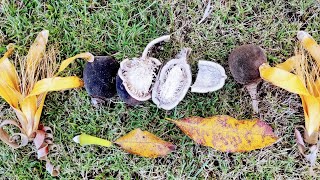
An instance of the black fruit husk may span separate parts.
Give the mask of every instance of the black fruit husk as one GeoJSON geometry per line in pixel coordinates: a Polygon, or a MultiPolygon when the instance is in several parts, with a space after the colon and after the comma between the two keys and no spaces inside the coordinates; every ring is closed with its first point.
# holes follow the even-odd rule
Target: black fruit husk
{"type": "Polygon", "coordinates": [[[112,98],[116,93],[116,81],[115,81],[119,67],[120,67],[119,63],[112,57],[106,56],[95,56],[94,61],[92,62],[87,62],[85,65],[83,73],[84,85],[86,90],[91,97],[105,101],[109,98],[112,98]]]}
{"type": "Polygon", "coordinates": [[[118,95],[122,101],[123,101],[130,106],[134,106],[138,105],[142,103],[142,101],[139,101],[130,96],[130,95],[126,90],[123,84],[123,82],[121,78],[120,78],[118,74],[116,77],[116,90],[118,95]]]}

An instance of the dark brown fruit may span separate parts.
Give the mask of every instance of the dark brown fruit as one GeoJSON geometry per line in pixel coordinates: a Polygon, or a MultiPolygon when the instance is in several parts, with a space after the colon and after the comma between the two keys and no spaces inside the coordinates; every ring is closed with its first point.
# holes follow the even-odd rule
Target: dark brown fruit
{"type": "Polygon", "coordinates": [[[229,56],[228,62],[232,75],[237,82],[241,84],[248,84],[253,83],[260,80],[259,66],[268,61],[265,54],[262,49],[258,46],[250,44],[248,45],[244,45],[240,46],[233,50],[229,56]]]}
{"type": "Polygon", "coordinates": [[[112,97],[116,94],[116,81],[115,81],[120,64],[119,66],[119,64],[114,58],[106,56],[95,56],[93,62],[87,62],[85,65],[83,73],[84,82],[85,88],[89,95],[94,99],[104,101],[112,97]]]}

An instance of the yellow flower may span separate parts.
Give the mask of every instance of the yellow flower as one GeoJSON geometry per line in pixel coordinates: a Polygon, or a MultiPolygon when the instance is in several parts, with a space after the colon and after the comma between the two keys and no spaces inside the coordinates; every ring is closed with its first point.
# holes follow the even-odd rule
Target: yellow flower
{"type": "Polygon", "coordinates": [[[303,48],[299,48],[295,55],[283,63],[279,64],[275,67],[271,67],[267,64],[264,64],[259,68],[261,77],[265,80],[269,82],[290,92],[298,94],[301,98],[304,111],[305,119],[305,126],[306,130],[305,137],[305,141],[311,144],[316,144],[318,140],[319,131],[320,123],[320,47],[312,37],[307,33],[303,31],[299,31],[297,36],[300,41],[303,48]],[[308,53],[303,50],[305,49],[308,53]]]}
{"type": "Polygon", "coordinates": [[[0,95],[13,109],[18,119],[18,122],[11,120],[3,121],[0,125],[0,139],[12,147],[17,148],[24,145],[34,138],[35,133],[38,129],[41,114],[44,104],[45,97],[49,91],[57,91],[81,87],[83,86],[83,81],[79,78],[75,76],[65,77],[58,77],[57,75],[62,71],[73,61],[78,58],[82,58],[93,62],[93,55],[89,53],[82,53],[63,61],[57,73],[55,75],[52,63],[49,58],[45,56],[46,45],[48,40],[49,31],[45,30],[40,32],[29,50],[28,54],[24,60],[20,59],[20,71],[17,71],[13,63],[10,62],[8,58],[13,52],[13,45],[8,45],[8,50],[0,60],[0,95]],[[18,144],[12,140],[8,134],[4,131],[3,126],[12,124],[18,127],[22,131],[13,135],[20,135],[22,139],[22,144],[18,144]]]}

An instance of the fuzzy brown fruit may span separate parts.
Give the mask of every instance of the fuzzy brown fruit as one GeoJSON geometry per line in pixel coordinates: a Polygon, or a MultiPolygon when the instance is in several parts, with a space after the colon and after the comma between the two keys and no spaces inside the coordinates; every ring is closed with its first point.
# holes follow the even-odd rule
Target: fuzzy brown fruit
{"type": "Polygon", "coordinates": [[[267,58],[262,48],[258,46],[251,44],[247,44],[249,45],[244,45],[240,46],[233,50],[229,56],[228,61],[231,73],[235,80],[239,83],[245,85],[252,99],[252,104],[254,113],[258,113],[259,109],[258,110],[257,90],[257,86],[261,79],[259,71],[259,68],[262,64],[267,62],[267,58]]]}

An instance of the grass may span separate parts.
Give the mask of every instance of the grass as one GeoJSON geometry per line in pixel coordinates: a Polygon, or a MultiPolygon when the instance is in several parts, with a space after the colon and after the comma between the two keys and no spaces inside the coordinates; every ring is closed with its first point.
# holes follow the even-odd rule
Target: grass
{"type": "MultiPolygon", "coordinates": [[[[182,47],[191,47],[193,52],[189,61],[195,75],[197,60],[204,59],[221,63],[226,69],[229,77],[224,88],[216,92],[205,94],[188,93],[184,100],[172,111],[160,110],[150,101],[136,107],[128,107],[116,96],[105,106],[97,109],[90,106],[90,99],[84,89],[51,93],[47,98],[41,121],[54,129],[55,146],[49,157],[52,163],[61,167],[60,179],[213,179],[308,179],[308,164],[299,154],[294,140],[293,127],[303,123],[303,111],[298,97],[264,82],[259,90],[261,115],[265,121],[273,127],[280,140],[271,147],[246,153],[222,153],[210,148],[197,145],[170,122],[164,120],[165,117],[176,119],[195,115],[203,117],[220,114],[227,114],[239,119],[252,118],[252,113],[249,96],[242,86],[233,80],[227,66],[227,56],[235,46],[247,43],[254,43],[265,49],[271,64],[281,62],[292,55],[297,41],[295,37],[298,30],[306,30],[320,42],[320,4],[316,1],[263,1],[243,0],[214,2],[212,15],[200,25],[196,24],[201,18],[206,6],[200,0],[182,1],[121,0],[101,1],[73,1],[69,0],[53,1],[25,0],[9,1],[3,0],[0,7],[0,50],[2,54],[7,44],[13,42],[17,45],[19,54],[25,54],[36,34],[44,28],[50,31],[49,43],[54,45],[59,49],[58,59],[62,60],[77,53],[88,51],[96,55],[114,55],[119,62],[124,58],[140,56],[145,46],[150,40],[165,34],[173,34],[173,40],[158,47],[152,54],[163,62],[174,56],[182,47]],[[166,157],[154,159],[141,158],[127,153],[116,147],[106,148],[92,146],[82,147],[72,142],[72,138],[82,132],[111,140],[114,140],[136,128],[150,131],[165,140],[172,142],[178,146],[177,150],[166,157]]],[[[14,151],[0,142],[0,179],[53,179],[44,169],[44,162],[37,161],[34,147],[31,144],[24,148],[14,151]]],[[[0,100],[0,119],[12,119],[14,116],[5,102],[0,100]]],[[[82,77],[83,62],[78,61],[65,73],[82,77]]],[[[319,175],[319,163],[314,171],[319,175]]]]}

